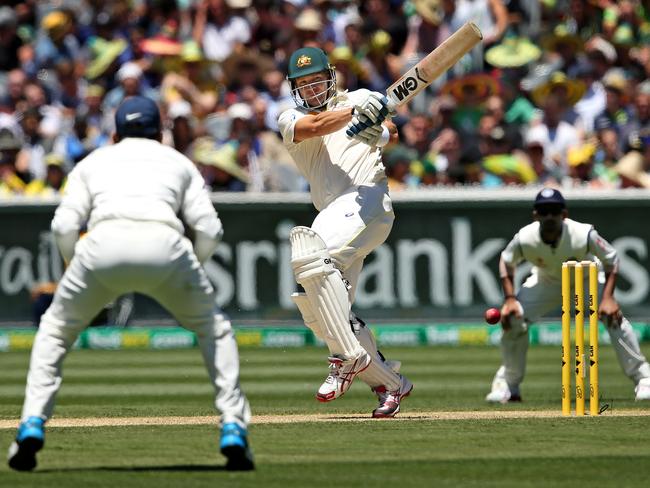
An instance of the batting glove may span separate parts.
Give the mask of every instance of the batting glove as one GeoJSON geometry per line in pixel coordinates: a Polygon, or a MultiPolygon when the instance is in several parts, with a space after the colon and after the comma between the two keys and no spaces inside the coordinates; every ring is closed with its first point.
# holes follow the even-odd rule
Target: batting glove
{"type": "Polygon", "coordinates": [[[356,114],[365,116],[370,120],[372,124],[380,124],[389,114],[390,110],[387,98],[371,92],[365,99],[354,107],[356,114]]]}
{"type": "Polygon", "coordinates": [[[363,120],[361,121],[355,116],[348,125],[346,129],[346,133],[350,138],[371,146],[384,146],[388,141],[390,136],[387,128],[386,128],[380,124],[371,124],[367,117],[361,116],[363,120]]]}

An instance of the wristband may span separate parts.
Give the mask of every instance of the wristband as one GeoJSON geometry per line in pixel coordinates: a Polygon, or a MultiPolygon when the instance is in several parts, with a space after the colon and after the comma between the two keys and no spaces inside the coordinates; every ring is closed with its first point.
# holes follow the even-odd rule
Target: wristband
{"type": "Polygon", "coordinates": [[[389,142],[390,138],[390,133],[387,127],[382,125],[382,133],[379,138],[376,144],[377,147],[382,147],[386,145],[389,142]]]}
{"type": "Polygon", "coordinates": [[[516,298],[516,295],[506,295],[505,294],[504,299],[512,298],[516,298]]]}

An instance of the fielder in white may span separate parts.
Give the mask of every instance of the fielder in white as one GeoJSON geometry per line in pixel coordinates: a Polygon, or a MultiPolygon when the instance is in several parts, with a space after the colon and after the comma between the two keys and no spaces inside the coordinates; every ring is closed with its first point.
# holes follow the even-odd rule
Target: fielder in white
{"type": "Polygon", "coordinates": [[[627,376],[635,382],[636,400],[650,400],[650,366],[640,349],[638,341],[629,322],[622,314],[619,306],[614,297],[614,292],[618,266],[617,252],[590,224],[582,223],[569,219],[564,198],[558,190],[545,187],[536,197],[533,214],[535,221],[519,230],[501,254],[500,271],[505,299],[501,310],[503,333],[501,342],[502,364],[494,378],[491,391],[486,397],[486,401],[503,403],[521,400],[520,385],[524,378],[528,345],[528,326],[547,313],[561,308],[561,271],[562,263],[569,260],[594,260],[601,268],[599,275],[599,317],[605,324],[622,369],[627,376]],[[513,280],[516,266],[525,261],[533,264],[532,272],[515,296],[513,280]]]}
{"type": "Polygon", "coordinates": [[[9,465],[16,470],[32,470],[36,465],[36,453],[44,444],[44,423],[52,416],[56,394],[62,382],[62,362],[80,333],[105,304],[126,292],[138,292],[154,298],[174,316],[180,324],[196,333],[207,370],[215,392],[215,406],[221,413],[221,452],[228,458],[227,468],[235,470],[254,469],[253,461],[247,438],[247,427],[250,417],[249,404],[239,385],[239,362],[237,346],[229,319],[215,306],[215,293],[201,264],[211,256],[223,233],[222,225],[212,205],[200,174],[193,163],[172,148],[162,145],[160,117],[156,104],[146,97],[129,97],[116,110],[116,144],[99,149],[80,162],[69,175],[67,189],[51,224],[59,249],[68,266],[57,288],[51,305],[42,317],[32,350],[21,422],[16,438],[9,451],[9,465]],[[192,242],[184,236],[184,226],[180,218],[195,236],[192,242]],[[83,239],[79,239],[80,229],[87,224],[88,231],[83,239]]]}
{"type": "Polygon", "coordinates": [[[386,362],[378,350],[370,329],[350,312],[364,258],[385,241],[392,227],[394,216],[381,154],[383,145],[398,138],[395,125],[385,119],[389,111],[381,94],[364,90],[337,93],[335,73],[322,49],[307,47],[296,50],[289,59],[288,78],[297,107],[283,112],[279,118],[279,126],[285,144],[299,169],[309,182],[312,200],[319,213],[311,227],[296,227],[291,231],[292,264],[296,280],[303,291],[292,294],[306,325],[327,344],[330,352],[330,373],[316,394],[318,401],[329,402],[343,395],[357,375],[378,395],[379,405],[372,413],[373,417],[392,417],[399,412],[401,399],[410,393],[413,384],[398,372],[399,362],[386,362]]]}

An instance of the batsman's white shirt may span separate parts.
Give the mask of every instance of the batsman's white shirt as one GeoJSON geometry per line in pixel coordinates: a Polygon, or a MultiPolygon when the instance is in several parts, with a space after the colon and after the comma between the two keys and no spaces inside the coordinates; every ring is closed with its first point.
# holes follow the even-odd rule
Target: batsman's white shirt
{"type": "Polygon", "coordinates": [[[37,416],[49,419],[53,410],[55,396],[61,383],[61,363],[79,334],[102,307],[123,293],[138,292],[152,297],[172,314],[180,324],[196,333],[206,366],[215,391],[215,404],[225,422],[236,422],[245,427],[250,417],[248,402],[239,387],[239,364],[237,347],[230,322],[216,306],[214,290],[200,264],[200,257],[207,259],[215,248],[222,231],[221,223],[211,203],[202,178],[192,162],[173,149],[149,139],[128,138],[115,145],[99,149],[80,162],[70,174],[65,194],[52,222],[52,227],[63,254],[69,264],[57,288],[51,305],[43,316],[33,346],[22,417],[37,416]],[[183,224],[178,216],[199,236],[198,254],[193,251],[191,241],[183,235],[183,224]],[[88,233],[75,244],[78,231],[88,221],[88,233]]]}
{"type": "MultiPolygon", "coordinates": [[[[293,143],[295,123],[308,114],[297,108],[290,108],[280,115],[278,122],[284,143],[300,171],[309,183],[312,201],[317,210],[321,211],[337,197],[361,185],[370,184],[386,179],[380,148],[368,145],[347,137],[345,133],[345,128],[324,136],[311,138],[299,143],[293,143]]],[[[328,103],[327,110],[339,110],[350,108],[366,99],[370,92],[366,89],[349,92],[340,92],[328,103]]]]}
{"type": "MultiPolygon", "coordinates": [[[[385,241],[392,227],[394,216],[380,149],[347,137],[344,128],[324,136],[311,138],[298,143],[293,142],[295,123],[307,114],[295,107],[282,113],[278,121],[284,143],[299,169],[310,184],[311,198],[319,213],[311,227],[324,240],[331,256],[350,284],[350,295],[353,300],[364,258],[385,241]]],[[[369,90],[359,90],[351,92],[340,92],[328,104],[328,110],[339,110],[350,108],[367,98],[369,90]]]]}

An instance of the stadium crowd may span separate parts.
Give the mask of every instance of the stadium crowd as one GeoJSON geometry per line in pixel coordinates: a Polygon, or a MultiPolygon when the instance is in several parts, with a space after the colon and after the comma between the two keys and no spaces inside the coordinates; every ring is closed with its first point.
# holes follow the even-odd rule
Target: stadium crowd
{"type": "Polygon", "coordinates": [[[0,197],[55,194],[64,188],[67,172],[91,150],[112,143],[114,110],[125,96],[142,93],[157,100],[165,119],[164,141],[194,160],[212,191],[305,191],[307,186],[282,144],[277,125],[277,115],[294,104],[285,78],[287,58],[299,46],[323,47],[336,69],[339,89],[365,88],[383,92],[403,73],[469,19],[479,24],[485,41],[394,117],[401,141],[385,148],[384,160],[392,191],[442,185],[498,187],[505,185],[555,185],[561,187],[650,188],[650,0],[37,0],[8,0],[0,10],[0,197]]]}

